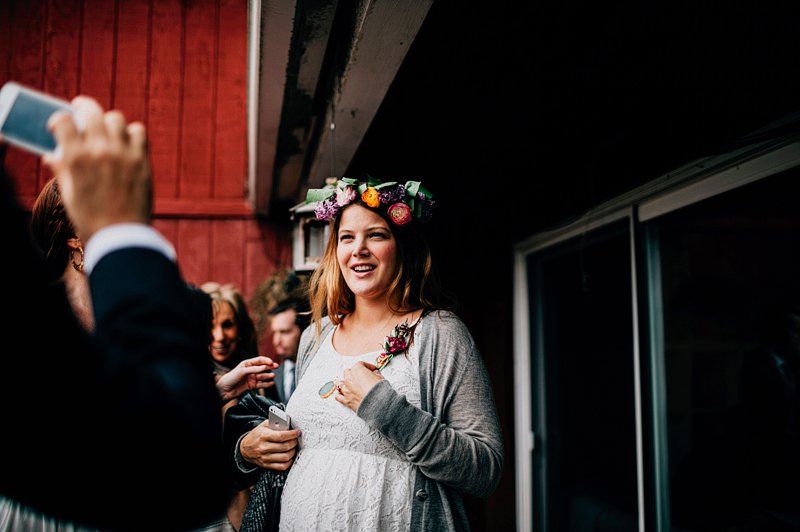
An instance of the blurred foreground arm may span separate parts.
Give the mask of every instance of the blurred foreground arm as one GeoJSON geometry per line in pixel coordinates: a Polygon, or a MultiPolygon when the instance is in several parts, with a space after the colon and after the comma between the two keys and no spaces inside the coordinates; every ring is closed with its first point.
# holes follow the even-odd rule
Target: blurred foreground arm
{"type": "MultiPolygon", "coordinates": [[[[33,338],[27,361],[20,361],[19,376],[37,375],[37,392],[20,394],[27,402],[24,413],[11,412],[8,417],[17,424],[20,443],[9,443],[17,462],[4,470],[4,491],[39,510],[83,524],[109,529],[196,528],[224,514],[230,488],[223,465],[219,400],[207,360],[207,325],[185,310],[193,305],[175,262],[171,246],[149,224],[151,203],[146,134],[142,124],[127,124],[120,112],[103,112],[94,100],[79,97],[72,103],[87,127],[79,132],[68,114],[54,115],[50,126],[63,151],[62,160],[45,159],[57,175],[65,207],[76,229],[86,245],[86,255],[94,254],[89,278],[97,327],[92,337],[83,339],[57,293],[47,292],[53,303],[37,300],[39,331],[25,323],[33,338]],[[34,422],[40,426],[44,415],[50,437],[37,437],[34,422]],[[45,398],[44,390],[60,390],[57,397],[45,398]],[[116,231],[114,238],[102,238],[111,231],[116,231]]],[[[19,291],[33,297],[41,291],[35,261],[31,259],[19,291]]]]}

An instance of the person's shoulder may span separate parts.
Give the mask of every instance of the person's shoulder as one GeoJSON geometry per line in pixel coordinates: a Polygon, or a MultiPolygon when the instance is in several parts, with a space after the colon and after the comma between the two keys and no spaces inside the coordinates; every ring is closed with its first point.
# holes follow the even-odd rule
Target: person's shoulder
{"type": "MultiPolygon", "coordinates": [[[[300,350],[302,351],[304,346],[309,347],[315,343],[317,330],[317,323],[311,322],[303,331],[301,334],[300,343],[300,350]]],[[[328,316],[324,316],[319,322],[320,327],[321,337],[325,335],[332,325],[330,318],[328,316]]]]}
{"type": "Polygon", "coordinates": [[[422,322],[427,322],[435,324],[437,326],[464,326],[464,324],[460,317],[452,311],[443,309],[433,309],[425,312],[422,319],[422,322]]]}
{"type": "MultiPolygon", "coordinates": [[[[314,335],[317,328],[317,323],[313,321],[306,326],[302,333],[302,336],[314,335]]],[[[329,316],[323,316],[319,321],[319,326],[323,332],[328,328],[332,326],[332,324],[329,316]]]]}
{"type": "Polygon", "coordinates": [[[449,335],[471,339],[471,334],[466,325],[460,317],[452,311],[448,310],[432,310],[425,313],[421,323],[426,331],[434,331],[438,335],[449,335]]]}
{"type": "Polygon", "coordinates": [[[305,328],[301,333],[299,343],[299,347],[302,352],[303,346],[307,345],[309,341],[313,339],[315,332],[315,327],[313,323],[305,328]]]}

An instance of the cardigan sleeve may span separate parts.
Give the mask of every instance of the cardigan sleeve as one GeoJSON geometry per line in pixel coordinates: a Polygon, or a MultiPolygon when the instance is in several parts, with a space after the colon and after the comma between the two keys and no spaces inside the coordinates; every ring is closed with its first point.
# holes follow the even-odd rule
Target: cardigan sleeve
{"type": "Polygon", "coordinates": [[[451,313],[441,313],[430,316],[425,328],[414,338],[420,345],[419,358],[431,357],[431,379],[421,378],[422,392],[429,398],[428,412],[412,405],[385,380],[375,385],[364,398],[358,410],[358,415],[392,441],[428,477],[474,496],[486,497],[496,488],[501,476],[503,457],[502,438],[491,386],[483,361],[466,326],[451,313]],[[432,389],[424,390],[426,380],[432,382],[432,389]]]}

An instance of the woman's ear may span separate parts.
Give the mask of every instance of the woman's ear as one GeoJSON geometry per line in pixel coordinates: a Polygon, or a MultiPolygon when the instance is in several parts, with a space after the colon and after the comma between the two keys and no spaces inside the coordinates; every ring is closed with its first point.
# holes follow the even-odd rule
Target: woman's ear
{"type": "Polygon", "coordinates": [[[83,252],[83,250],[82,241],[77,237],[73,237],[69,239],[68,238],[67,243],[68,247],[72,250],[75,250],[83,252]]]}

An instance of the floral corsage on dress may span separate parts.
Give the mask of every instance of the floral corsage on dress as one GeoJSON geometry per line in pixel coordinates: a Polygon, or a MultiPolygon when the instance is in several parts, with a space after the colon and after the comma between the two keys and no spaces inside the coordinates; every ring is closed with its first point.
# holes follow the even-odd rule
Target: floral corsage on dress
{"type": "MultiPolygon", "coordinates": [[[[391,361],[397,355],[406,352],[409,346],[409,338],[414,326],[409,325],[407,321],[395,326],[387,337],[384,343],[382,352],[376,357],[375,365],[378,371],[382,371],[391,361]]],[[[330,397],[337,388],[339,378],[327,382],[319,389],[319,396],[324,399],[330,397]]]]}

